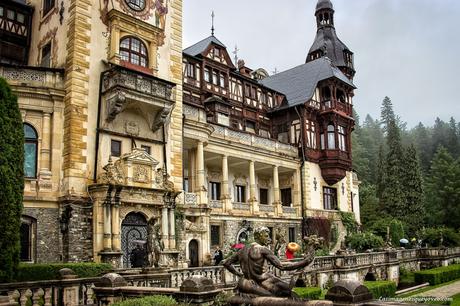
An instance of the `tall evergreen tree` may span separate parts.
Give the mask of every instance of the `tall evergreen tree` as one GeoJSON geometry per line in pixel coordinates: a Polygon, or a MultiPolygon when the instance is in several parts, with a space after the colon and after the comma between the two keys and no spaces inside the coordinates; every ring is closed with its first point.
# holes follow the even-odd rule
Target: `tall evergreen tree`
{"type": "Polygon", "coordinates": [[[396,123],[396,119],[395,114],[393,109],[393,105],[390,98],[387,95],[382,102],[381,111],[381,119],[380,121],[383,127],[383,130],[385,134],[388,132],[389,125],[391,121],[395,121],[396,123]]]}
{"type": "Polygon", "coordinates": [[[0,221],[0,262],[0,282],[5,281],[11,281],[16,274],[20,251],[19,240],[20,221],[22,209],[23,192],[24,182],[23,168],[24,158],[24,137],[22,121],[17,101],[17,97],[13,95],[10,88],[4,79],[0,79],[0,183],[0,221]]]}
{"type": "Polygon", "coordinates": [[[376,184],[378,179],[377,176],[378,170],[377,170],[379,159],[378,159],[380,147],[384,141],[383,131],[380,127],[380,124],[378,120],[374,120],[370,115],[367,115],[363,124],[362,128],[360,128],[360,133],[359,138],[363,148],[363,158],[369,162],[367,162],[369,169],[367,176],[361,176],[362,180],[367,182],[370,184],[376,184]]]}
{"type": "Polygon", "coordinates": [[[460,161],[454,159],[446,148],[440,146],[433,159],[430,174],[427,178],[426,188],[427,192],[426,210],[427,212],[427,221],[430,225],[435,226],[442,224],[456,228],[460,227],[460,183],[458,178],[460,174],[460,161]]]}
{"type": "Polygon", "coordinates": [[[411,131],[410,135],[413,142],[419,155],[422,172],[426,174],[429,170],[431,163],[431,151],[432,153],[431,145],[431,141],[429,133],[429,129],[427,129],[421,122],[411,131]]]}
{"type": "Polygon", "coordinates": [[[402,178],[403,189],[405,201],[405,206],[404,213],[400,219],[406,223],[409,227],[410,232],[415,232],[417,228],[421,225],[421,220],[423,220],[425,211],[423,200],[423,187],[422,174],[420,164],[415,147],[411,144],[404,152],[402,178]]]}
{"type": "Polygon", "coordinates": [[[380,199],[380,205],[389,215],[399,219],[404,214],[405,204],[404,193],[402,189],[402,149],[399,129],[396,124],[395,120],[389,120],[387,142],[388,148],[388,152],[386,156],[385,173],[385,181],[380,191],[381,192],[380,199]]]}
{"type": "MultiPolygon", "coordinates": [[[[378,159],[378,165],[376,175],[376,196],[380,199],[381,199],[383,191],[385,188],[387,175],[386,174],[386,164],[384,151],[383,144],[381,144],[379,148],[378,159]]],[[[383,207],[379,207],[382,208],[383,210],[383,207]]]]}
{"type": "Polygon", "coordinates": [[[457,126],[455,119],[451,117],[449,122],[449,126],[447,134],[446,144],[449,151],[452,155],[455,158],[459,156],[460,156],[460,143],[458,135],[457,126]]]}

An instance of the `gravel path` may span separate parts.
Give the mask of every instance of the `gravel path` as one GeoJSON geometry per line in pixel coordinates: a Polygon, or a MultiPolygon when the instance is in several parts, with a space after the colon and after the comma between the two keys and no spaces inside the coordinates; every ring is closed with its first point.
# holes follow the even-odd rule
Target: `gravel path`
{"type": "Polygon", "coordinates": [[[434,297],[445,298],[450,297],[456,294],[460,293],[460,281],[457,281],[457,282],[444,286],[438,288],[423,292],[424,293],[417,294],[417,296],[430,296],[434,297]]]}

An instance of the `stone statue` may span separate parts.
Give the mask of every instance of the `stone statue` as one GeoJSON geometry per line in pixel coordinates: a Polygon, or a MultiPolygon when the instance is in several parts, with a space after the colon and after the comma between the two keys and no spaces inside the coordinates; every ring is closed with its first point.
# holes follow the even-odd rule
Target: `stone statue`
{"type": "Polygon", "coordinates": [[[306,239],[307,244],[307,248],[305,256],[301,261],[295,262],[281,262],[267,246],[271,242],[269,236],[269,229],[266,227],[260,227],[255,230],[254,235],[255,241],[242,249],[237,253],[225,260],[223,264],[228,271],[240,277],[238,284],[238,289],[240,294],[245,294],[254,297],[290,297],[292,292],[290,285],[284,282],[279,278],[272,274],[266,271],[266,261],[281,270],[297,270],[305,267],[314,261],[314,257],[315,249],[321,245],[321,240],[313,236],[306,239]],[[239,262],[241,267],[241,272],[235,269],[233,265],[239,262]]]}
{"type": "Polygon", "coordinates": [[[159,266],[160,255],[164,248],[164,244],[161,239],[160,228],[160,224],[155,223],[155,219],[152,218],[148,224],[148,254],[150,266],[158,268],[159,266]]]}

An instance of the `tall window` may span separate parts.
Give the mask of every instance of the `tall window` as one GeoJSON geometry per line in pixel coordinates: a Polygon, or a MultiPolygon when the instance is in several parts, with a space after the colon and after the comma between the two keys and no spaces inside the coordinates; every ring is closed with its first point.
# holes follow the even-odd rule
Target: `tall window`
{"type": "Polygon", "coordinates": [[[314,149],[317,149],[317,144],[315,128],[315,123],[311,120],[306,119],[306,129],[307,143],[307,147],[314,149]]]}
{"type": "Polygon", "coordinates": [[[245,186],[237,185],[235,187],[235,202],[240,203],[244,203],[245,201],[245,186]]]}
{"type": "Polygon", "coordinates": [[[336,149],[335,138],[335,129],[333,125],[328,125],[327,130],[327,139],[328,149],[336,149]]]}
{"type": "Polygon", "coordinates": [[[214,85],[218,85],[218,73],[215,71],[214,70],[212,74],[213,78],[213,83],[214,85]]]}
{"type": "Polygon", "coordinates": [[[41,59],[40,66],[43,67],[48,67],[48,69],[51,65],[51,41],[41,48],[41,59]]]}
{"type": "Polygon", "coordinates": [[[121,141],[111,139],[111,156],[116,157],[120,157],[121,155],[121,141]]]}
{"type": "Polygon", "coordinates": [[[220,226],[216,225],[212,225],[210,226],[211,242],[211,246],[220,246],[221,242],[220,240],[221,240],[220,226]]]}
{"type": "Polygon", "coordinates": [[[209,185],[209,189],[210,199],[213,200],[220,200],[220,194],[221,184],[218,182],[210,182],[209,185]]]}
{"type": "Polygon", "coordinates": [[[295,227],[289,227],[288,232],[289,243],[290,242],[294,242],[296,241],[295,236],[295,227]]]}
{"type": "Polygon", "coordinates": [[[336,210],[338,209],[337,200],[337,191],[335,188],[323,187],[323,197],[324,209],[327,210],[336,210]]]}
{"type": "Polygon", "coordinates": [[[43,16],[45,16],[55,5],[55,0],[44,0],[43,3],[43,16]]]}
{"type": "Polygon", "coordinates": [[[268,189],[264,188],[260,188],[259,193],[259,200],[260,204],[267,205],[268,203],[268,189]]]}
{"type": "Polygon", "coordinates": [[[37,133],[33,127],[26,123],[23,125],[24,129],[25,140],[24,149],[25,154],[24,157],[24,176],[27,178],[36,178],[37,166],[38,139],[37,133]]]}
{"type": "Polygon", "coordinates": [[[35,235],[36,220],[32,218],[28,217],[21,217],[20,236],[20,260],[29,262],[34,260],[35,235]]]}
{"type": "Polygon", "coordinates": [[[285,206],[291,206],[292,201],[291,188],[283,188],[285,189],[281,189],[281,197],[282,205],[285,206]]]}
{"type": "Polygon", "coordinates": [[[221,73],[219,78],[220,86],[220,87],[224,88],[225,86],[225,75],[222,73],[221,73]]]}
{"type": "Polygon", "coordinates": [[[204,73],[204,80],[209,83],[210,81],[210,73],[209,68],[205,68],[204,73]]]}
{"type": "Polygon", "coordinates": [[[121,60],[132,64],[144,67],[148,67],[148,54],[147,49],[145,45],[142,41],[137,38],[129,36],[131,37],[126,37],[121,40],[120,45],[120,54],[121,60]]]}
{"type": "Polygon", "coordinates": [[[345,128],[341,126],[338,126],[338,141],[339,149],[342,151],[346,151],[346,135],[345,128]]]}
{"type": "Polygon", "coordinates": [[[185,70],[186,77],[196,79],[195,69],[195,65],[192,63],[186,63],[186,72],[185,70]]]}

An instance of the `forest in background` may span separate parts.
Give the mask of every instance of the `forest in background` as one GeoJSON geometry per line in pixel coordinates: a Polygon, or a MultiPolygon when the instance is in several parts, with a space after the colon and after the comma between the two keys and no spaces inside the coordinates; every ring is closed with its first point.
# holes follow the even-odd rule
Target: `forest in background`
{"type": "Polygon", "coordinates": [[[360,181],[360,199],[362,230],[364,234],[380,236],[384,240],[398,241],[398,238],[404,238],[431,246],[446,245],[444,246],[460,245],[460,155],[460,123],[452,117],[448,123],[436,117],[433,126],[425,126],[421,123],[410,130],[407,125],[394,111],[390,98],[385,97],[382,103],[380,118],[374,119],[368,114],[362,122],[355,112],[356,126],[352,135],[353,157],[353,167],[360,181]],[[398,231],[396,239],[389,239],[388,229],[391,223],[392,231],[398,231]]]}

